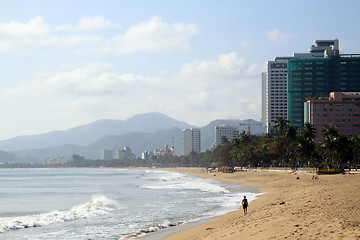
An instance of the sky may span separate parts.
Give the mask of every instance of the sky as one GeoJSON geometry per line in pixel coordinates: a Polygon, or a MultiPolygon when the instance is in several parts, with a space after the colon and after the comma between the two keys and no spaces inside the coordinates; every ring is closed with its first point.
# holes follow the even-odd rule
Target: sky
{"type": "Polygon", "coordinates": [[[250,119],[261,120],[261,72],[265,71],[266,62],[277,56],[290,56],[295,52],[306,52],[316,39],[339,39],[341,53],[360,53],[360,34],[358,30],[360,21],[360,0],[334,1],[315,1],[303,0],[285,1],[199,0],[195,1],[181,0],[134,0],[130,1],[114,0],[63,0],[59,1],[37,0],[0,0],[0,126],[0,140],[23,135],[39,134],[57,130],[64,130],[101,119],[115,119],[124,120],[141,113],[158,112],[199,127],[203,126],[217,119],[250,119]]]}

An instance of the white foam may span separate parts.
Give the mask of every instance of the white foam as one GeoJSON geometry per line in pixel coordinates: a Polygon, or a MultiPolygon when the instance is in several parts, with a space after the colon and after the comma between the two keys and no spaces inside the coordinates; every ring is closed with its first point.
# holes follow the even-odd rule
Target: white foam
{"type": "Polygon", "coordinates": [[[222,193],[226,193],[230,192],[227,189],[217,185],[213,184],[200,182],[201,183],[195,182],[185,182],[181,183],[177,183],[171,184],[173,183],[168,184],[152,185],[147,185],[141,186],[138,188],[155,189],[191,189],[198,190],[206,192],[222,193]]]}
{"type": "Polygon", "coordinates": [[[49,225],[56,223],[71,221],[79,219],[97,216],[101,215],[105,215],[114,210],[119,209],[119,205],[114,201],[103,196],[97,196],[93,197],[92,201],[81,205],[76,206],[69,210],[63,211],[55,211],[48,213],[34,215],[15,217],[0,218],[0,232],[4,232],[10,230],[14,230],[27,228],[38,227],[49,225]]]}
{"type": "Polygon", "coordinates": [[[162,174],[155,179],[156,181],[154,184],[141,186],[138,188],[157,189],[191,189],[198,190],[206,192],[223,193],[230,193],[227,189],[218,185],[219,184],[211,183],[209,180],[196,178],[191,178],[184,174],[179,173],[165,172],[157,172],[162,174]]]}
{"type": "Polygon", "coordinates": [[[163,223],[159,223],[153,224],[147,228],[143,229],[140,230],[132,234],[126,235],[119,238],[119,240],[135,239],[139,237],[143,236],[149,233],[155,232],[159,230],[180,225],[185,223],[187,222],[177,222],[173,223],[167,220],[166,219],[163,223]]]}

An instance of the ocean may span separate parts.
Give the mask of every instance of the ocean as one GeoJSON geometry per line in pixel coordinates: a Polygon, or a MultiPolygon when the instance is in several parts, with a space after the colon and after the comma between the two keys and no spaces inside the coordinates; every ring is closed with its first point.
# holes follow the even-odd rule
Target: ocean
{"type": "Polygon", "coordinates": [[[44,239],[71,240],[88,239],[130,239],[141,236],[154,231],[219,215],[238,209],[245,194],[250,201],[256,198],[257,194],[251,188],[228,184],[209,179],[196,178],[190,175],[165,171],[109,169],[4,169],[0,171],[0,239],[29,239],[33,240],[44,239]]]}

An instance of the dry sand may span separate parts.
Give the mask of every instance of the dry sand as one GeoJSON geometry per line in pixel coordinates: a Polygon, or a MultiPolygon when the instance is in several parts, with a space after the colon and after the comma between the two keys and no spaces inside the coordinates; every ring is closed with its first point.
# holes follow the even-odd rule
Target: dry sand
{"type": "Polygon", "coordinates": [[[220,181],[247,186],[259,187],[257,192],[265,192],[257,199],[249,204],[248,214],[244,215],[242,210],[231,212],[212,221],[171,234],[165,237],[166,240],[202,240],[231,239],[360,239],[360,174],[320,175],[313,179],[314,173],[297,173],[266,171],[250,171],[231,173],[217,173],[207,174],[198,169],[188,168],[168,169],[201,177],[213,178],[220,181]]]}

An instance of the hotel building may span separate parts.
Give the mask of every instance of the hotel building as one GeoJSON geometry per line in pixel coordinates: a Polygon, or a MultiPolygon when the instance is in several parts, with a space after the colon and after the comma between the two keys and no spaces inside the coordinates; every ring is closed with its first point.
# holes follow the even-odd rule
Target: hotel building
{"type": "Polygon", "coordinates": [[[221,145],[222,137],[224,137],[224,135],[229,142],[230,142],[234,139],[239,135],[239,129],[236,127],[231,126],[223,124],[219,126],[216,126],[215,129],[215,145],[214,147],[221,145]]]}
{"type": "Polygon", "coordinates": [[[343,134],[351,136],[355,135],[360,134],[360,92],[331,92],[329,97],[326,98],[324,97],[316,99],[310,99],[304,103],[304,123],[307,122],[311,123],[316,128],[317,132],[317,140],[321,140],[321,131],[324,126],[331,124],[335,125],[339,132],[343,134]]]}
{"type": "Polygon", "coordinates": [[[324,57],[290,59],[288,62],[287,93],[287,118],[295,127],[301,127],[304,122],[304,101],[313,97],[319,97],[328,96],[330,92],[360,92],[360,55],[352,54],[340,54],[335,51],[329,52],[325,50],[324,57]]]}
{"type": "Polygon", "coordinates": [[[266,72],[262,73],[262,123],[266,128],[266,132],[273,134],[275,133],[274,128],[276,119],[279,117],[283,117],[286,119],[288,116],[288,78],[288,62],[294,59],[315,58],[324,57],[325,52],[338,52],[339,40],[335,39],[336,40],[314,40],[315,45],[310,46],[308,53],[295,53],[290,57],[276,57],[274,61],[268,61],[267,63],[266,72]]]}
{"type": "Polygon", "coordinates": [[[268,61],[266,71],[262,76],[263,99],[262,100],[263,110],[262,119],[262,123],[266,128],[266,133],[274,133],[274,127],[276,119],[281,116],[285,118],[287,117],[287,86],[286,88],[287,80],[287,60],[292,57],[276,57],[274,61],[268,61]]]}
{"type": "Polygon", "coordinates": [[[201,151],[201,133],[199,128],[190,128],[188,129],[184,129],[182,132],[182,155],[188,155],[193,151],[197,153],[200,153],[201,151]]]}

